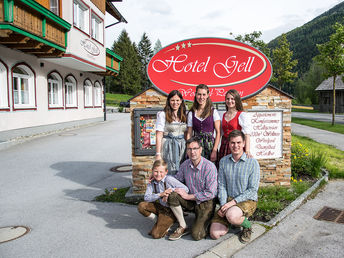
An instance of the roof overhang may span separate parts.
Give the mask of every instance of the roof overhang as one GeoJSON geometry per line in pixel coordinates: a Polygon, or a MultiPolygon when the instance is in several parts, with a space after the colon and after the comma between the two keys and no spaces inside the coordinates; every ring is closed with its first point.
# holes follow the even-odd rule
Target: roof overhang
{"type": "Polygon", "coordinates": [[[128,23],[127,22],[126,20],[122,15],[113,4],[112,2],[122,2],[122,0],[106,0],[106,12],[107,12],[115,18],[120,22],[128,23]]]}
{"type": "Polygon", "coordinates": [[[59,58],[42,58],[39,60],[44,60],[62,66],[70,68],[76,70],[87,72],[105,72],[106,68],[79,57],[72,54],[65,53],[63,57],[59,58]]]}

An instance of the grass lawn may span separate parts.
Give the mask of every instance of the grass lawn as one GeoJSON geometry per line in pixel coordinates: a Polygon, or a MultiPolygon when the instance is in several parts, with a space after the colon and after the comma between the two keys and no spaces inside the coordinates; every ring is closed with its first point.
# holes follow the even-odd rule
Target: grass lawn
{"type": "Polygon", "coordinates": [[[292,122],[312,127],[333,132],[338,133],[344,134],[344,125],[342,124],[335,124],[333,127],[330,122],[324,122],[307,119],[299,118],[292,117],[292,122]]]}
{"type": "Polygon", "coordinates": [[[119,106],[120,102],[127,102],[130,98],[134,97],[132,95],[122,94],[116,94],[106,93],[106,105],[113,106],[119,106]]]}
{"type": "Polygon", "coordinates": [[[293,112],[297,112],[312,113],[319,113],[319,111],[317,110],[306,109],[298,108],[294,108],[292,107],[291,111],[293,112]]]}
{"type": "Polygon", "coordinates": [[[260,187],[258,193],[258,203],[256,211],[250,219],[251,220],[266,222],[270,220],[276,216],[280,212],[292,202],[300,195],[304,192],[311,187],[314,182],[306,181],[301,181],[291,183],[291,187],[281,186],[272,186],[260,187]]]}

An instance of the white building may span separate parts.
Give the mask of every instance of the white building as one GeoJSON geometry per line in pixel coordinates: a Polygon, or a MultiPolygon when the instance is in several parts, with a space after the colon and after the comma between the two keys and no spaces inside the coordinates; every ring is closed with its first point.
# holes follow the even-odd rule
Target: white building
{"type": "Polygon", "coordinates": [[[105,47],[105,24],[105,15],[112,15],[120,22],[126,22],[110,0],[0,0],[0,132],[6,132],[16,129],[30,128],[74,121],[90,120],[103,118],[103,75],[118,75],[122,58],[105,47]]]}

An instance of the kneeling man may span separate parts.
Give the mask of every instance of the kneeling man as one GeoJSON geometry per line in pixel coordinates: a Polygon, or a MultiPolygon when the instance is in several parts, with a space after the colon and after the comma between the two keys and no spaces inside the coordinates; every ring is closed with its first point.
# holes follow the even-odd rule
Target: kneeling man
{"type": "Polygon", "coordinates": [[[184,183],[189,188],[189,194],[183,188],[178,188],[168,196],[168,201],[169,205],[180,225],[176,230],[169,238],[171,240],[176,240],[189,232],[183,216],[183,211],[182,207],[189,211],[195,212],[195,221],[193,224],[191,231],[192,237],[196,240],[201,240],[206,236],[208,227],[213,216],[215,207],[215,200],[217,189],[217,171],[215,165],[210,161],[201,156],[202,151],[202,147],[198,138],[192,136],[186,143],[186,148],[189,159],[182,163],[178,172],[175,176],[179,181],[184,183]]]}
{"type": "Polygon", "coordinates": [[[226,234],[229,230],[230,224],[243,227],[239,237],[239,240],[244,243],[249,241],[251,236],[252,230],[251,224],[248,219],[254,212],[257,206],[259,182],[260,178],[260,169],[258,161],[253,158],[248,158],[244,152],[245,140],[245,136],[240,130],[234,130],[229,134],[229,138],[231,154],[226,156],[221,159],[219,164],[218,185],[218,197],[221,207],[215,215],[210,228],[210,235],[213,239],[217,239],[226,234]]]}

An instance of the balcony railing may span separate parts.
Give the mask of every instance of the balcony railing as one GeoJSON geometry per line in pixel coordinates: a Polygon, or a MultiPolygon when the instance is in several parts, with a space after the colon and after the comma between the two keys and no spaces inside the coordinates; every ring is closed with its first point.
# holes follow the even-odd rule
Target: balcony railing
{"type": "Polygon", "coordinates": [[[119,74],[120,68],[120,62],[124,59],[120,56],[114,53],[114,52],[107,48],[106,51],[106,72],[98,72],[97,74],[105,76],[116,76],[119,74]]]}
{"type": "Polygon", "coordinates": [[[8,47],[18,49],[24,52],[30,53],[40,57],[53,57],[60,56],[65,52],[67,45],[67,33],[70,29],[71,25],[35,1],[31,0],[4,0],[0,2],[0,44],[6,45],[8,47]]]}

